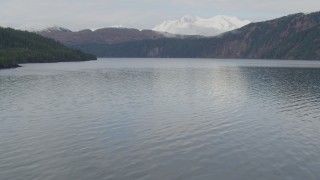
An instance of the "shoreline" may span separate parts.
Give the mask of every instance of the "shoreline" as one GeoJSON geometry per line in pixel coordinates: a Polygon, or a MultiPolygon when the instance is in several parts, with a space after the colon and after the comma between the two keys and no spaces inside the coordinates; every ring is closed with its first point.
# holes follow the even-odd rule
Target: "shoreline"
{"type": "Polygon", "coordinates": [[[11,69],[21,67],[20,65],[16,64],[12,65],[0,65],[0,70],[9,69],[11,69]]]}

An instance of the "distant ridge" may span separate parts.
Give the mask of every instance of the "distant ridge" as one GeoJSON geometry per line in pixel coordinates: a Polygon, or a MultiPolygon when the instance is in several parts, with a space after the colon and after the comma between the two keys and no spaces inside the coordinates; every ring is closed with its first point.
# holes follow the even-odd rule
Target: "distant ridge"
{"type": "Polygon", "coordinates": [[[102,28],[94,30],[86,29],[79,31],[75,32],[58,29],[56,30],[49,30],[49,31],[45,29],[41,31],[37,31],[37,33],[45,37],[51,38],[56,40],[66,45],[70,46],[82,44],[112,44],[138,40],[154,39],[158,39],[168,37],[174,37],[175,35],[163,32],[159,32],[151,30],[141,30],[130,28],[126,28],[108,27],[106,28],[102,28]]]}
{"type": "Polygon", "coordinates": [[[72,32],[70,29],[56,25],[50,25],[34,24],[31,24],[27,25],[21,26],[15,29],[24,31],[33,32],[50,31],[48,32],[53,31],[57,31],[72,32]]]}

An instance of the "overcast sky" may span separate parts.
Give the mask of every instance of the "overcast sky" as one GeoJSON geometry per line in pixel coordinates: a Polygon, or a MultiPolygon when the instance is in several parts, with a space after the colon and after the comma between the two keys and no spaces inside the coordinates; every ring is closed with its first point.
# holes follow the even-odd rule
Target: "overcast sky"
{"type": "Polygon", "coordinates": [[[319,11],[320,5],[320,0],[0,0],[0,26],[9,27],[16,27],[35,24],[44,25],[59,25],[74,30],[78,30],[87,28],[92,29],[117,25],[141,29],[149,29],[165,20],[172,19],[177,19],[184,15],[197,15],[203,17],[211,17],[217,15],[221,15],[236,16],[242,19],[248,19],[252,21],[258,21],[270,19],[294,13],[319,11]]]}

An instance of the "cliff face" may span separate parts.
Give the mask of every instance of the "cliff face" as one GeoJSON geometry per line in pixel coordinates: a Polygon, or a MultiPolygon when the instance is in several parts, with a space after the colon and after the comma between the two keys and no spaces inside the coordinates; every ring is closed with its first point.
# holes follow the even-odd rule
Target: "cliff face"
{"type": "Polygon", "coordinates": [[[316,59],[320,57],[316,54],[320,50],[317,41],[319,41],[320,36],[319,32],[320,18],[320,13],[306,14],[296,14],[265,22],[253,23],[237,30],[226,34],[216,40],[220,43],[210,46],[205,57],[241,58],[264,58],[295,59],[299,58],[316,59]],[[306,50],[305,46],[310,46],[311,49],[306,50]],[[306,52],[308,51],[314,51],[312,52],[306,52]]]}

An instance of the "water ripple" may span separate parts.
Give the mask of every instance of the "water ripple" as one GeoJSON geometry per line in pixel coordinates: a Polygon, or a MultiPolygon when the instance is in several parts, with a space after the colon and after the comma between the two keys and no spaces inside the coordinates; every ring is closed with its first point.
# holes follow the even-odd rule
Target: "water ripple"
{"type": "Polygon", "coordinates": [[[279,61],[270,66],[261,62],[233,60],[224,62],[220,60],[200,60],[196,62],[188,60],[131,60],[100,60],[96,62],[46,64],[35,64],[0,73],[0,179],[122,179],[271,179],[316,180],[320,175],[320,142],[319,138],[320,116],[320,83],[318,79],[320,70],[316,68],[298,68],[298,62],[292,63],[279,61]]]}

